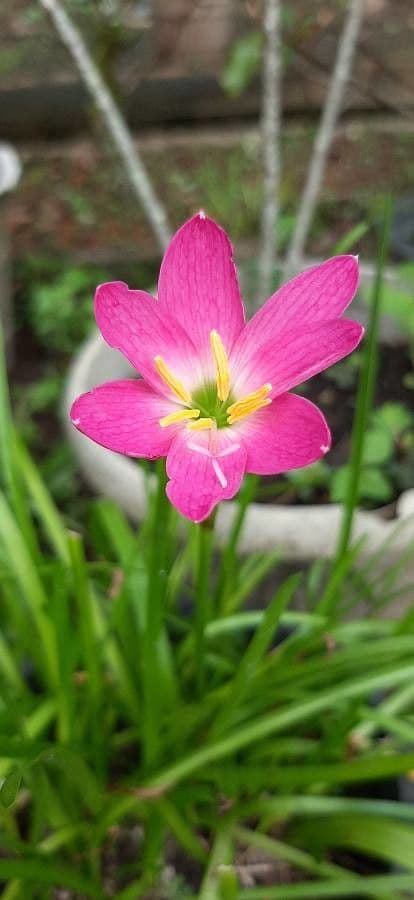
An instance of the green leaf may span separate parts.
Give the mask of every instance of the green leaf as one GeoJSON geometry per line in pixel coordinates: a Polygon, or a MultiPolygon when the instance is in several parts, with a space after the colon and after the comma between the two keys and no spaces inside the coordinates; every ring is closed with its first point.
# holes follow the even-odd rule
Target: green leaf
{"type": "Polygon", "coordinates": [[[409,337],[414,337],[414,300],[411,294],[389,283],[384,281],[381,294],[381,306],[382,314],[387,315],[397,323],[409,337]]]}
{"type": "Polygon", "coordinates": [[[21,784],[22,776],[20,768],[13,768],[10,773],[6,776],[0,789],[0,802],[3,807],[7,808],[13,805],[15,801],[21,784]]]}
{"type": "Polygon", "coordinates": [[[233,97],[239,96],[248,86],[254,77],[258,72],[260,67],[262,50],[262,36],[260,31],[254,31],[236,41],[232,48],[230,56],[223,70],[221,77],[221,84],[226,93],[233,97]]]}
{"type": "Polygon", "coordinates": [[[332,475],[330,487],[330,499],[334,502],[343,502],[346,496],[350,475],[350,465],[343,465],[334,471],[332,475]]]}
{"type": "Polygon", "coordinates": [[[378,503],[383,503],[387,502],[392,498],[393,490],[391,483],[381,470],[374,468],[368,468],[363,470],[363,476],[360,489],[362,498],[368,500],[372,500],[378,503]]]}
{"type": "Polygon", "coordinates": [[[0,879],[5,880],[16,878],[21,881],[33,884],[37,883],[56,886],[63,886],[97,899],[102,900],[102,891],[97,885],[81,875],[78,871],[67,866],[54,863],[49,860],[24,858],[19,857],[15,859],[0,859],[0,879]]]}
{"type": "Polygon", "coordinates": [[[296,574],[289,577],[281,586],[264,613],[263,617],[242,658],[239,663],[235,677],[231,683],[228,696],[222,706],[214,727],[214,734],[218,734],[227,726],[240,706],[257,672],[259,665],[271,644],[274,637],[282,615],[300,581],[300,576],[296,574]]]}
{"type": "Polygon", "coordinates": [[[295,829],[295,834],[299,835],[306,846],[316,846],[320,849],[331,847],[337,847],[351,849],[377,857],[395,866],[401,866],[414,873],[414,828],[407,824],[395,821],[382,819],[372,816],[343,816],[338,815],[327,822],[323,819],[318,822],[313,819],[311,823],[307,822],[295,829]]]}
{"type": "Polygon", "coordinates": [[[67,780],[78,791],[79,795],[89,809],[96,813],[102,805],[102,797],[99,785],[93,773],[83,758],[78,754],[62,746],[57,746],[52,748],[48,748],[41,756],[39,762],[44,762],[48,767],[55,768],[62,772],[67,780]]]}
{"type": "MultiPolygon", "coordinates": [[[[316,696],[291,704],[287,708],[266,714],[236,729],[217,741],[208,743],[157,773],[149,782],[151,788],[168,788],[205,766],[209,766],[217,760],[225,758],[242,749],[272,735],[279,734],[332,708],[337,708],[339,703],[345,700],[355,700],[368,696],[375,691],[395,687],[400,684],[407,684],[414,676],[414,665],[401,667],[375,676],[363,677],[358,676],[331,689],[319,692],[316,696]]],[[[319,780],[323,782],[323,775],[319,780]]]]}
{"type": "Polygon", "coordinates": [[[359,242],[369,230],[370,226],[367,222],[360,222],[351,228],[336,244],[333,253],[339,255],[349,253],[353,248],[357,246],[359,242]]]}
{"type": "Polygon", "coordinates": [[[61,517],[40,475],[39,471],[22,442],[17,439],[16,446],[17,458],[28,492],[32,499],[42,525],[51,545],[59,557],[65,562],[69,561],[67,538],[67,533],[61,517]]]}
{"type": "Polygon", "coordinates": [[[319,461],[305,468],[291,471],[285,474],[289,481],[292,482],[299,494],[305,498],[311,495],[313,491],[319,487],[324,487],[328,482],[330,475],[330,468],[327,463],[323,461],[319,461]]]}
{"type": "Polygon", "coordinates": [[[389,875],[356,877],[353,872],[352,877],[332,880],[325,880],[293,884],[276,887],[270,886],[244,889],[239,891],[238,900],[317,900],[353,897],[359,900],[364,897],[391,896],[397,900],[396,891],[406,891],[414,889],[414,875],[389,875]]]}
{"type": "Polygon", "coordinates": [[[411,413],[404,404],[396,402],[388,402],[379,407],[373,412],[372,419],[373,424],[389,431],[394,439],[398,438],[413,422],[413,417],[411,413]]]}
{"type": "Polygon", "coordinates": [[[388,429],[378,426],[369,429],[366,434],[365,439],[362,459],[363,465],[378,465],[386,462],[391,458],[393,450],[393,439],[392,435],[388,429]]]}
{"type": "MultiPolygon", "coordinates": [[[[364,467],[358,493],[358,499],[372,500],[378,503],[386,502],[390,500],[393,493],[393,489],[391,484],[387,477],[378,468],[370,468],[364,467]]],[[[349,465],[345,465],[337,469],[333,474],[330,487],[330,492],[331,500],[337,502],[343,502],[347,492],[350,474],[350,469],[349,465]]]]}

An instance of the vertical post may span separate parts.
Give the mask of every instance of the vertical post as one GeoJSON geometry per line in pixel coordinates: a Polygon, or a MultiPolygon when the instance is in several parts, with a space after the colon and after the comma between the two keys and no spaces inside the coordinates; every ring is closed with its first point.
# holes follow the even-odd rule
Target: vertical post
{"type": "Polygon", "coordinates": [[[280,141],[281,119],[281,74],[282,70],[281,51],[281,29],[282,7],[281,0],[265,0],[263,28],[264,32],[263,85],[261,136],[263,161],[263,200],[261,230],[261,252],[259,257],[258,302],[264,302],[271,290],[272,274],[276,260],[277,246],[277,226],[279,214],[279,203],[281,158],[280,141]]]}
{"type": "Polygon", "coordinates": [[[300,203],[294,231],[287,254],[284,272],[289,276],[295,273],[299,268],[320,191],[329,153],[335,133],[337,121],[342,108],[345,91],[349,76],[360,29],[362,18],[364,0],[350,0],[347,13],[339,43],[336,59],[318,131],[315,140],[312,157],[300,203]]]}
{"type": "Polygon", "coordinates": [[[87,88],[111,136],[133,190],[145,213],[162,253],[169,242],[171,232],[166,211],[156,193],[143,162],[136,148],[125,120],[102,76],[94,62],[81,34],[59,0],[39,0],[40,4],[49,14],[62,41],[70,53],[87,88]]]}

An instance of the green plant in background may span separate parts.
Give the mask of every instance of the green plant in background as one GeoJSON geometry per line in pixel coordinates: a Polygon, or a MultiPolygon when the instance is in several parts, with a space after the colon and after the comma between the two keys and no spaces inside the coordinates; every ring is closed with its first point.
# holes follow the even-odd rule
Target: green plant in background
{"type": "Polygon", "coordinates": [[[228,95],[232,97],[236,97],[243,93],[249,86],[252,81],[259,73],[262,59],[263,37],[261,31],[252,31],[239,39],[234,43],[227,62],[221,74],[221,85],[228,95]]]}
{"type": "Polygon", "coordinates": [[[329,482],[331,474],[331,467],[323,460],[304,469],[293,470],[285,475],[286,477],[296,490],[301,500],[310,502],[318,488],[325,488],[329,482]]]}
{"type": "Polygon", "coordinates": [[[36,337],[48,348],[55,348],[61,351],[74,351],[89,333],[93,325],[93,310],[91,302],[91,295],[96,274],[91,275],[91,271],[81,268],[71,267],[62,271],[50,283],[36,284],[32,290],[29,306],[29,317],[31,326],[36,337]]]}
{"type": "MultiPolygon", "coordinates": [[[[382,312],[391,319],[408,340],[411,358],[414,370],[414,263],[403,263],[396,268],[402,282],[398,284],[390,281],[384,280],[382,288],[382,312]]],[[[403,384],[406,388],[414,389],[414,373],[409,373],[405,376],[403,384]]],[[[365,300],[367,295],[363,294],[365,300]]]]}
{"type": "MultiPolygon", "coordinates": [[[[389,502],[398,490],[408,486],[398,477],[404,473],[406,464],[411,468],[414,461],[413,452],[414,417],[404,405],[399,403],[387,403],[373,411],[371,418],[371,424],[366,433],[362,464],[362,476],[359,489],[359,499],[379,503],[389,502]],[[400,462],[396,458],[397,450],[401,456],[400,462]]],[[[350,465],[344,465],[333,471],[330,485],[331,499],[335,501],[344,501],[350,465]]]]}
{"type": "MultiPolygon", "coordinates": [[[[223,89],[230,97],[237,97],[244,93],[259,74],[262,66],[263,46],[263,33],[258,30],[251,30],[246,34],[237,38],[230,49],[229,55],[220,77],[220,82],[223,89]]],[[[295,24],[296,18],[295,14],[292,10],[284,8],[282,12],[285,34],[295,24]]],[[[285,43],[283,47],[283,58],[284,64],[288,63],[294,55],[294,51],[285,43]]]]}

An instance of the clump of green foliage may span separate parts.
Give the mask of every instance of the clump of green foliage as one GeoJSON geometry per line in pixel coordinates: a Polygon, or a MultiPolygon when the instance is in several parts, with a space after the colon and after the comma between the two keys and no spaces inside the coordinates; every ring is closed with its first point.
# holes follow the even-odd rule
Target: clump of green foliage
{"type": "Polygon", "coordinates": [[[51,281],[34,283],[31,293],[28,313],[31,326],[35,335],[46,348],[69,352],[77,348],[91,330],[94,320],[91,300],[96,282],[96,273],[81,267],[69,267],[59,272],[51,281]]]}
{"type": "MultiPolygon", "coordinates": [[[[189,525],[183,542],[176,512],[167,505],[163,466],[148,481],[148,517],[135,529],[114,503],[100,499],[90,506],[88,520],[69,530],[12,422],[3,366],[0,370],[0,582],[4,599],[0,612],[0,875],[7,900],[46,900],[58,888],[83,897],[135,900],[161,894],[167,898],[196,896],[201,900],[286,900],[291,897],[397,896],[414,885],[414,806],[367,796],[367,784],[409,773],[414,767],[413,615],[409,606],[402,620],[378,617],[377,608],[390,608],[405,595],[398,581],[402,561],[387,559],[388,544],[371,556],[351,543],[352,520],[363,470],[364,439],[372,400],[378,296],[377,291],[361,374],[343,522],[335,560],[317,561],[309,570],[282,577],[279,551],[240,556],[239,537],[256,482],[247,478],[227,540],[213,551],[214,527],[189,525]],[[120,834],[133,836],[135,852],[128,860],[114,856],[120,834]],[[273,863],[282,861],[295,873],[295,884],[280,884],[273,863]],[[267,861],[265,881],[247,859],[256,851],[267,861]],[[371,868],[360,877],[352,853],[371,860],[371,868]],[[181,872],[177,862],[180,854],[188,860],[181,872]],[[373,860],[380,861],[380,875],[372,868],[373,860]],[[337,848],[347,851],[338,861],[337,848]],[[386,559],[386,578],[380,574],[386,559]],[[240,876],[249,874],[250,886],[240,876]]],[[[398,418],[389,409],[385,416],[389,431],[401,433],[398,418]]]]}

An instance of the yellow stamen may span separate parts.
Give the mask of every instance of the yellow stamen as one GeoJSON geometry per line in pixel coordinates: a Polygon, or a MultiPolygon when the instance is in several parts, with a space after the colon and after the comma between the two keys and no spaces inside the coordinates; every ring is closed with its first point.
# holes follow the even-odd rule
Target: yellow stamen
{"type": "Polygon", "coordinates": [[[230,374],[227,354],[221,339],[217,331],[213,329],[210,334],[210,341],[216,369],[217,385],[217,395],[220,401],[227,401],[230,390],[230,374]]]}
{"type": "Polygon", "coordinates": [[[192,430],[196,431],[210,429],[215,424],[213,419],[209,418],[201,418],[196,421],[191,423],[187,426],[192,430]]]}
{"type": "Polygon", "coordinates": [[[228,417],[227,421],[229,425],[233,424],[243,418],[270,404],[272,400],[266,396],[272,389],[272,384],[265,384],[258,390],[249,394],[245,397],[234,403],[227,410],[228,417]]]}
{"type": "Polygon", "coordinates": [[[228,425],[232,425],[262,408],[267,406],[271,404],[272,400],[269,398],[256,403],[254,407],[246,408],[235,413],[228,417],[227,422],[228,425]]]}
{"type": "Polygon", "coordinates": [[[159,374],[164,381],[181,401],[188,404],[191,404],[191,395],[179,379],[175,377],[161,356],[156,356],[154,359],[155,366],[159,374]]]}
{"type": "Polygon", "coordinates": [[[187,419],[197,419],[200,414],[200,410],[196,409],[184,409],[170,414],[160,419],[159,423],[161,427],[166,427],[173,424],[180,422],[187,419]]]}

